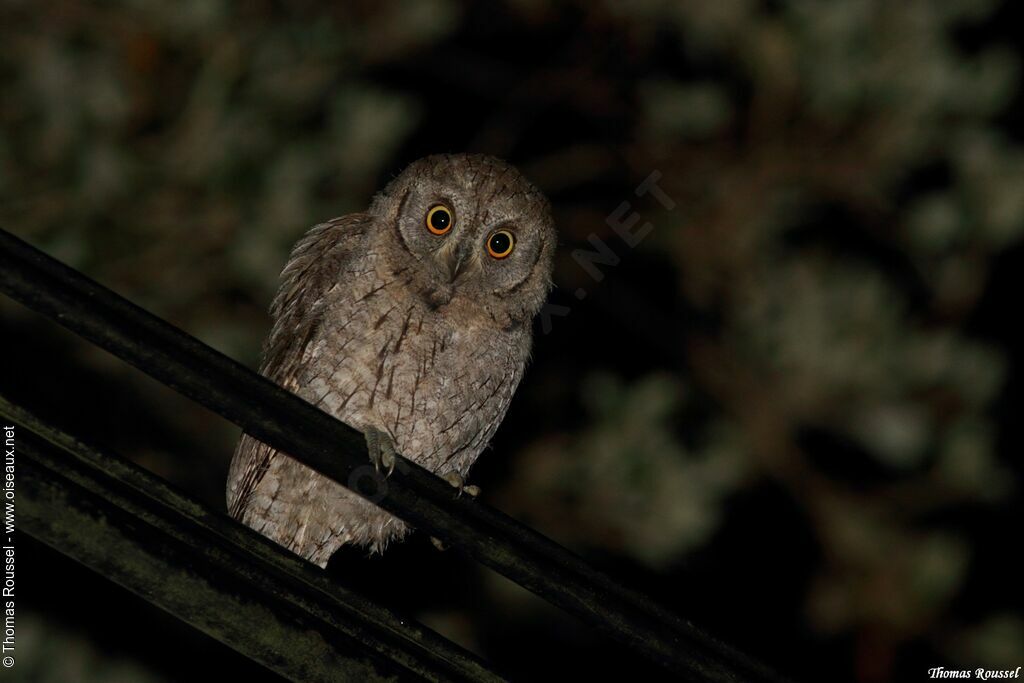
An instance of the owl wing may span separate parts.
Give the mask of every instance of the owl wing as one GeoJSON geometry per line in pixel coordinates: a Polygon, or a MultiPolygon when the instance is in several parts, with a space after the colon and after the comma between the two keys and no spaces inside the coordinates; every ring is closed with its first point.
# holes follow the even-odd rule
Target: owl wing
{"type": "MultiPolygon", "coordinates": [[[[296,245],[281,275],[282,283],[270,307],[273,326],[264,347],[260,373],[291,391],[296,391],[298,377],[323,318],[323,313],[330,290],[339,283],[339,275],[371,226],[373,218],[365,214],[352,214],[314,226],[296,245]]],[[[234,454],[229,471],[227,497],[228,510],[232,517],[241,519],[253,493],[267,471],[278,451],[244,433],[234,454]]]]}

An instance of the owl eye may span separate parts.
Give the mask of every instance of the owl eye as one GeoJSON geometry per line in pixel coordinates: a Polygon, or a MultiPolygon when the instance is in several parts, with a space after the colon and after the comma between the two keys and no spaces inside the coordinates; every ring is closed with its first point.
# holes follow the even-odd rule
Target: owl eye
{"type": "Polygon", "coordinates": [[[454,222],[450,209],[443,205],[435,205],[426,213],[425,223],[428,230],[435,235],[443,235],[450,231],[454,222]]]}
{"type": "Polygon", "coordinates": [[[487,248],[489,255],[496,259],[504,259],[512,253],[515,245],[515,240],[513,234],[506,230],[499,230],[490,235],[487,241],[487,248]]]}

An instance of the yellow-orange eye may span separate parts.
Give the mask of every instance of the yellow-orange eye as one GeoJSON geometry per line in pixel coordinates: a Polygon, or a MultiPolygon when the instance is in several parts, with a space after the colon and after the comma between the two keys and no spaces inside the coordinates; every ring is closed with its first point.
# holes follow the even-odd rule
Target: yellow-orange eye
{"type": "Polygon", "coordinates": [[[490,256],[497,259],[501,259],[505,258],[511,254],[515,245],[515,240],[513,234],[506,230],[500,230],[493,233],[487,240],[487,249],[490,256]]]}
{"type": "Polygon", "coordinates": [[[434,205],[428,212],[425,219],[426,226],[430,232],[436,235],[443,235],[450,231],[453,226],[454,221],[450,209],[443,205],[434,205]]]}

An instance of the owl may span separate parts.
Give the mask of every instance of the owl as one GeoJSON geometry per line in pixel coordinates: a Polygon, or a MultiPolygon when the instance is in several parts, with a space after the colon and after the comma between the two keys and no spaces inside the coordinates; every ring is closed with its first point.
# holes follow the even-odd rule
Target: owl
{"type": "MultiPolygon", "coordinates": [[[[411,164],[374,197],[367,212],[347,215],[313,227],[294,247],[271,307],[272,329],[263,349],[260,373],[365,434],[369,460],[388,472],[397,453],[459,486],[501,422],[524,371],[531,350],[532,322],[549,292],[556,237],[546,198],[514,168],[497,158],[467,154],[429,156],[411,164]]],[[[243,434],[234,454],[227,482],[227,505],[231,516],[321,567],[342,544],[353,544],[377,553],[409,532],[407,524],[285,454],[243,434]]]]}

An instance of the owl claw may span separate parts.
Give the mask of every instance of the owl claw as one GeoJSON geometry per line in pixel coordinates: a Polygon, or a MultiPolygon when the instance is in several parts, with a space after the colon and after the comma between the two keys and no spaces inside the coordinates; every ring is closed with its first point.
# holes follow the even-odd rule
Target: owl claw
{"type": "Polygon", "coordinates": [[[437,550],[443,552],[447,550],[448,546],[444,542],[439,539],[435,537],[430,537],[431,542],[437,550]]]}
{"type": "Polygon", "coordinates": [[[475,485],[467,485],[463,476],[454,470],[443,475],[444,479],[455,488],[458,490],[458,497],[465,493],[475,498],[479,495],[481,491],[479,487],[475,485]]]}
{"type": "Polygon", "coordinates": [[[393,442],[387,434],[373,428],[368,428],[365,435],[370,460],[379,474],[383,469],[385,478],[389,477],[394,471],[396,464],[396,451],[393,442]]]}

